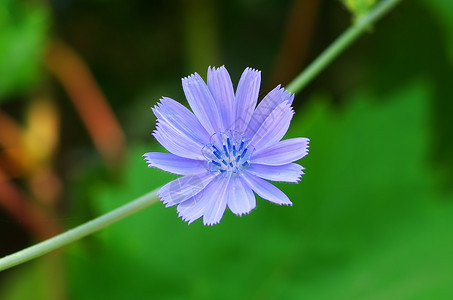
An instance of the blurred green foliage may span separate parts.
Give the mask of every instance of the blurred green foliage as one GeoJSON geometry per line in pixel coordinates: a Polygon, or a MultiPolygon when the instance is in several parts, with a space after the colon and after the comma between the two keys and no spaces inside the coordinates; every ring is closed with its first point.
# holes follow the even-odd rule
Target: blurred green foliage
{"type": "Polygon", "coordinates": [[[443,33],[448,46],[447,50],[448,52],[450,63],[453,64],[453,1],[437,0],[424,0],[424,2],[427,7],[435,16],[437,21],[443,30],[443,33]]]}
{"type": "Polygon", "coordinates": [[[0,296],[3,299],[14,300],[37,299],[55,299],[55,282],[48,280],[49,276],[54,276],[51,269],[49,269],[48,259],[43,259],[29,266],[20,269],[21,271],[6,279],[1,291],[0,296]]]}
{"type": "Polygon", "coordinates": [[[20,92],[28,88],[39,80],[37,76],[41,66],[44,48],[49,26],[49,20],[48,11],[42,6],[28,4],[21,1],[7,0],[0,0],[0,103],[13,93],[20,92]]]}
{"type": "Polygon", "coordinates": [[[341,1],[351,12],[355,17],[356,19],[359,18],[369,12],[372,8],[376,2],[376,0],[341,0],[341,1]]]}

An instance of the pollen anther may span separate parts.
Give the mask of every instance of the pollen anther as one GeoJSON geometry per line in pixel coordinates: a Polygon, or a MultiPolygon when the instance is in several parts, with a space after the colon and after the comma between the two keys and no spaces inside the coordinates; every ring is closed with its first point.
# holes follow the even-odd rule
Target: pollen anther
{"type": "Polygon", "coordinates": [[[207,160],[207,167],[209,171],[222,173],[231,172],[236,174],[241,172],[244,168],[248,167],[254,148],[250,143],[250,140],[239,133],[234,131],[229,131],[227,132],[222,132],[213,134],[210,139],[210,143],[203,147],[202,152],[207,160]],[[218,150],[223,148],[223,151],[218,150]]]}

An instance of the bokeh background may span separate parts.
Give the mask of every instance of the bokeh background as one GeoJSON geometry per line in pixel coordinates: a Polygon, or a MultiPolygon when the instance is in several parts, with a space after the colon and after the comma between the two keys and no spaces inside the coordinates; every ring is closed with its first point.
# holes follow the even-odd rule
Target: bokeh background
{"type": "MultiPolygon", "coordinates": [[[[260,199],[252,214],[238,218],[227,211],[220,225],[204,228],[200,220],[189,226],[177,217],[175,208],[166,209],[159,203],[55,253],[0,273],[0,299],[395,299],[453,299],[453,2],[444,0],[405,1],[371,29],[295,98],[295,117],[287,137],[305,136],[311,139],[310,155],[300,161],[307,169],[300,184],[277,184],[295,202],[293,207],[279,207],[260,199]]],[[[262,96],[279,83],[286,84],[366,10],[368,1],[288,0],[178,1],[112,0],[0,0],[0,255],[6,255],[98,216],[177,177],[148,167],[140,156],[145,152],[162,150],[151,135],[156,120],[150,109],[163,94],[186,104],[179,79],[196,71],[205,78],[208,66],[227,66],[235,86],[243,69],[249,66],[262,70],[262,96]]]]}

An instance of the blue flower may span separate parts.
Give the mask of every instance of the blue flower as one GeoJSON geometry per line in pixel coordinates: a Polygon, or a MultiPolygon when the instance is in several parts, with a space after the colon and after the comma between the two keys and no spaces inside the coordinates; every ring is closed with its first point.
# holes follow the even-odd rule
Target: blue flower
{"type": "Polygon", "coordinates": [[[248,68],[243,72],[235,92],[226,67],[208,68],[207,85],[197,73],[182,79],[183,90],[193,113],[184,106],[172,99],[165,97],[152,109],[157,118],[156,130],[152,133],[157,141],[171,153],[150,152],[143,155],[149,166],[183,176],[163,186],[157,193],[167,208],[178,204],[177,211],[181,218],[190,223],[203,216],[203,222],[206,226],[219,223],[227,207],[236,215],[246,214],[256,207],[255,193],[265,200],[281,205],[293,205],[290,200],[281,190],[265,180],[285,182],[298,182],[303,172],[303,167],[293,162],[298,160],[308,154],[309,138],[296,138],[281,140],[287,131],[294,113],[291,105],[295,96],[279,86],[270,91],[257,106],[261,78],[260,71],[248,68]]]}

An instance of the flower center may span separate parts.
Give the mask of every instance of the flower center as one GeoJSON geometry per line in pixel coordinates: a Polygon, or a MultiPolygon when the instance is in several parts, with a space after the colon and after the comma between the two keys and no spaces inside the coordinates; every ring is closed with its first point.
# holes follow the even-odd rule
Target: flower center
{"type": "Polygon", "coordinates": [[[250,139],[243,137],[240,133],[233,131],[223,132],[213,134],[210,139],[210,143],[203,147],[202,152],[207,161],[207,167],[210,172],[219,172],[224,173],[229,172],[238,173],[243,169],[248,167],[250,163],[250,158],[255,148],[250,143],[250,139]]]}

